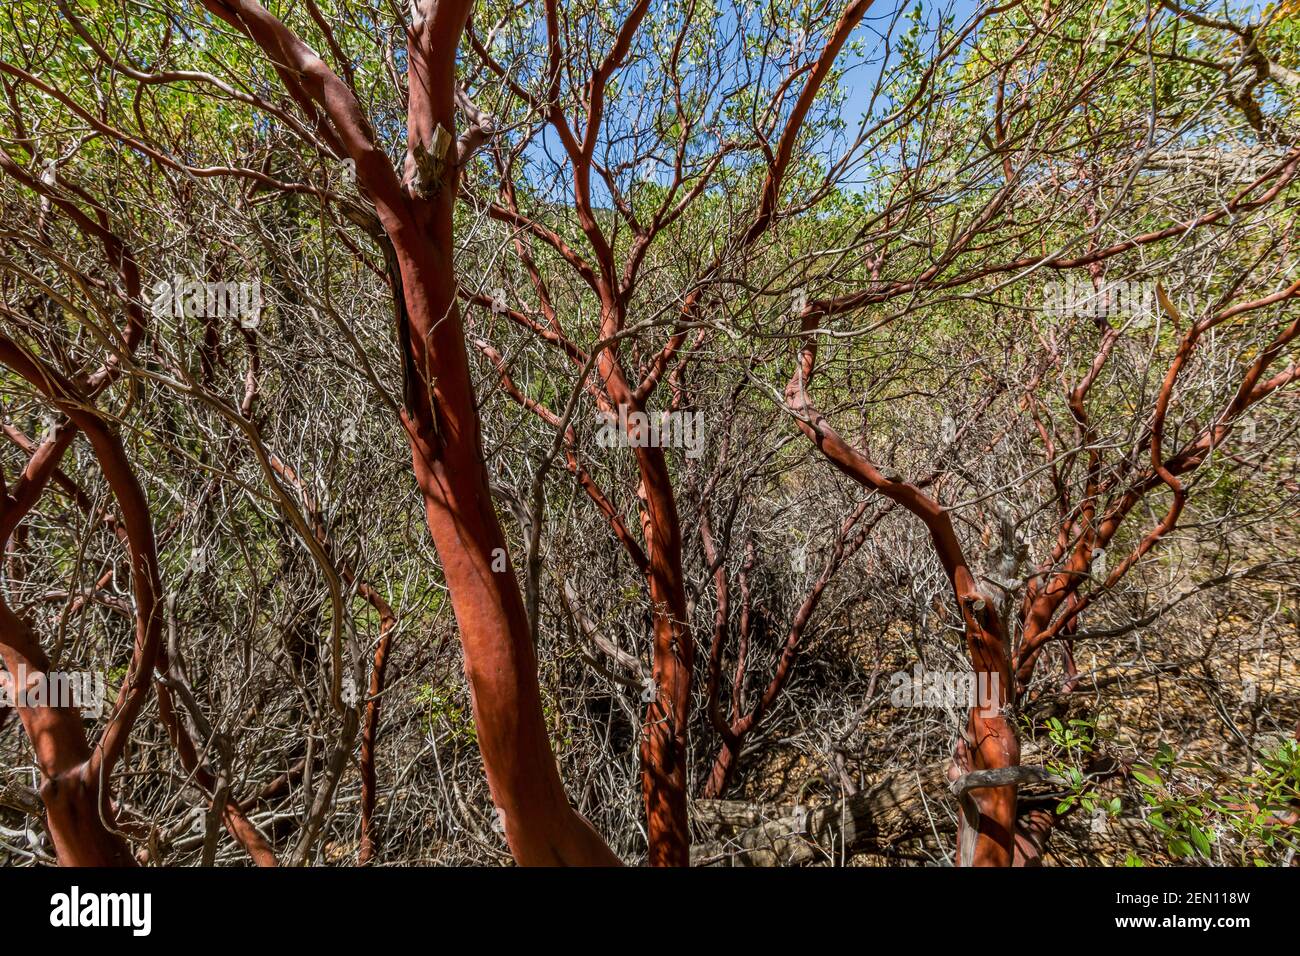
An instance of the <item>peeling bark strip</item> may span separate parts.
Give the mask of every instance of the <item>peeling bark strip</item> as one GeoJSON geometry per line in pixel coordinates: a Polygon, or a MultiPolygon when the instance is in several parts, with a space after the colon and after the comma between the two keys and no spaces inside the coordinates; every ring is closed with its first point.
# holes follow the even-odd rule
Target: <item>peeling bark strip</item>
{"type": "Polygon", "coordinates": [[[493,552],[506,553],[504,535],[492,506],[453,268],[453,215],[458,168],[447,159],[455,122],[455,53],[471,7],[470,0],[414,0],[408,39],[408,152],[401,180],[380,148],[353,92],[305,43],[255,1],[205,0],[205,7],[256,42],[271,59],[283,85],[337,156],[354,161],[358,186],[373,203],[393,253],[397,315],[405,318],[409,339],[401,343],[407,377],[402,422],[412,450],[413,468],[458,625],[484,768],[514,859],[522,865],[613,865],[619,862],[599,835],[569,806],[543,720],[535,656],[523,602],[512,567],[493,571],[493,552]]]}

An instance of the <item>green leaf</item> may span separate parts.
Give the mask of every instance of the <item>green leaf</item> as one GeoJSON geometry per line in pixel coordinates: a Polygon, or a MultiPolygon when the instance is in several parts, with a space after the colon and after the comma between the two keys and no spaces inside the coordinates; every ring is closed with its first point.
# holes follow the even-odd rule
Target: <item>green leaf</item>
{"type": "Polygon", "coordinates": [[[1132,775],[1140,782],[1151,787],[1158,787],[1163,786],[1163,782],[1160,776],[1154,770],[1147,768],[1135,768],[1132,775]]]}
{"type": "Polygon", "coordinates": [[[1210,855],[1211,845],[1211,841],[1208,834],[1200,827],[1194,824],[1190,824],[1188,830],[1192,842],[1201,853],[1206,856],[1210,855]]]}

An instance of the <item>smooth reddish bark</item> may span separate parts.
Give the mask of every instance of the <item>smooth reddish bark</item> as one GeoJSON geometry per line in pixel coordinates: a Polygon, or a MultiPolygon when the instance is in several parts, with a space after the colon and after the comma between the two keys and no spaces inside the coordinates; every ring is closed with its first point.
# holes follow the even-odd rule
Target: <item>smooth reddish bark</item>
{"type": "MultiPolygon", "coordinates": [[[[1019,762],[1019,745],[1014,728],[1004,712],[1014,686],[1009,643],[991,597],[980,592],[948,515],[939,503],[916,485],[883,473],[862,453],[847,444],[812,405],[806,389],[816,363],[816,317],[810,313],[804,316],[805,340],[797,369],[786,389],[786,400],[797,418],[799,428],[836,468],[867,489],[875,490],[907,509],[925,524],[950,584],[965,627],[968,656],[981,687],[996,687],[997,701],[978,702],[970,711],[965,734],[955,757],[962,770],[987,770],[1016,766],[1019,762]]],[[[1015,786],[974,789],[971,794],[979,811],[979,827],[969,858],[959,858],[958,865],[1007,866],[1013,861],[1016,827],[1016,790],[1015,786]]],[[[971,841],[959,840],[961,846],[971,846],[971,841]]]]}
{"type": "Polygon", "coordinates": [[[452,217],[457,178],[456,144],[440,157],[438,142],[455,130],[455,53],[471,5],[469,0],[422,0],[412,5],[412,25],[408,35],[408,153],[401,181],[380,149],[354,95],[311,49],[256,2],[208,0],[207,8],[247,34],[273,58],[282,82],[307,115],[316,120],[339,157],[355,161],[358,183],[373,203],[393,253],[399,342],[406,376],[402,421],[411,447],[414,472],[457,621],[486,777],[512,853],[520,865],[614,865],[618,859],[585,819],[570,807],[549,742],[542,710],[535,655],[525,609],[490,493],[454,275],[452,217]]]}

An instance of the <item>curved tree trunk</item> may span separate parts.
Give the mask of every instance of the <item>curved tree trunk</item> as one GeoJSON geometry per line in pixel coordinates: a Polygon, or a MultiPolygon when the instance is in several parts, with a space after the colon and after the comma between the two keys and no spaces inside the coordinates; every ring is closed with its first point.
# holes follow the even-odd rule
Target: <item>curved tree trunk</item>
{"type": "MultiPolygon", "coordinates": [[[[815,366],[817,313],[811,308],[802,315],[805,338],[797,368],[786,388],[785,397],[796,417],[798,427],[831,464],[865,488],[876,491],[906,508],[925,524],[951,587],[964,624],[968,655],[979,686],[995,692],[995,700],[978,702],[971,709],[965,736],[954,757],[962,771],[1002,769],[1019,765],[1019,745],[1013,725],[1005,716],[1014,689],[1010,653],[1006,633],[990,597],[979,590],[949,516],[940,504],[915,484],[875,466],[866,455],[849,445],[814,407],[806,390],[815,366]]],[[[1013,861],[1016,825],[1016,787],[1012,785],[971,791],[979,813],[976,833],[963,832],[958,857],[958,865],[1009,866],[1013,861]]]]}
{"type": "Polygon", "coordinates": [[[353,161],[358,186],[374,205],[380,226],[392,247],[395,306],[404,379],[402,420],[412,451],[413,467],[457,621],[486,777],[515,860],[523,865],[616,864],[618,860],[591,826],[569,806],[551,749],[542,712],[535,654],[524,606],[491,499],[454,275],[453,210],[460,158],[451,134],[455,127],[456,50],[471,8],[471,0],[413,0],[408,38],[407,156],[401,179],[380,147],[353,91],[302,40],[254,0],[205,0],[206,9],[252,38],[272,58],[281,82],[314,121],[336,156],[353,161]]]}
{"type": "MultiPolygon", "coordinates": [[[[47,826],[59,862],[66,866],[134,866],[134,862],[125,839],[114,830],[114,818],[107,791],[107,783],[87,778],[85,770],[91,753],[82,728],[82,717],[76,709],[46,706],[19,707],[15,708],[33,748],[42,777],[40,795],[46,811],[47,826]]],[[[50,663],[31,628],[0,599],[0,651],[11,680],[23,674],[29,687],[45,677],[50,663]]]]}
{"type": "Polygon", "coordinates": [[[653,698],[648,704],[641,740],[642,789],[649,836],[649,864],[657,866],[688,866],[690,859],[690,838],[687,814],[687,743],[694,650],[693,639],[688,626],[682,569],[680,523],[664,454],[660,448],[637,448],[642,477],[639,493],[643,502],[643,535],[649,560],[648,579],[653,609],[653,698]]]}
{"type": "Polygon", "coordinates": [[[402,415],[412,448],[415,476],[424,499],[427,523],[440,558],[458,626],[481,752],[490,788],[515,859],[522,865],[615,864],[619,861],[587,822],[569,806],[551,748],[544,720],[537,677],[537,662],[521,595],[498,518],[492,506],[487,472],[482,460],[479,424],[450,269],[432,269],[404,255],[399,245],[417,375],[412,390],[413,406],[402,415]]]}

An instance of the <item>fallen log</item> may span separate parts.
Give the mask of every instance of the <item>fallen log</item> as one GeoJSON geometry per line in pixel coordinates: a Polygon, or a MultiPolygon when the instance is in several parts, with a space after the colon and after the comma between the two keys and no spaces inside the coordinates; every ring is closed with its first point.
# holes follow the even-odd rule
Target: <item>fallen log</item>
{"type": "Polygon", "coordinates": [[[951,832],[957,826],[953,808],[931,795],[947,793],[949,761],[942,761],[918,769],[891,774],[864,791],[835,803],[811,807],[792,805],[772,809],[769,819],[761,819],[769,811],[738,801],[695,801],[696,823],[742,828],[733,834],[714,841],[696,844],[692,850],[692,865],[771,866],[795,866],[868,851],[885,851],[896,843],[930,833],[951,832]]]}

